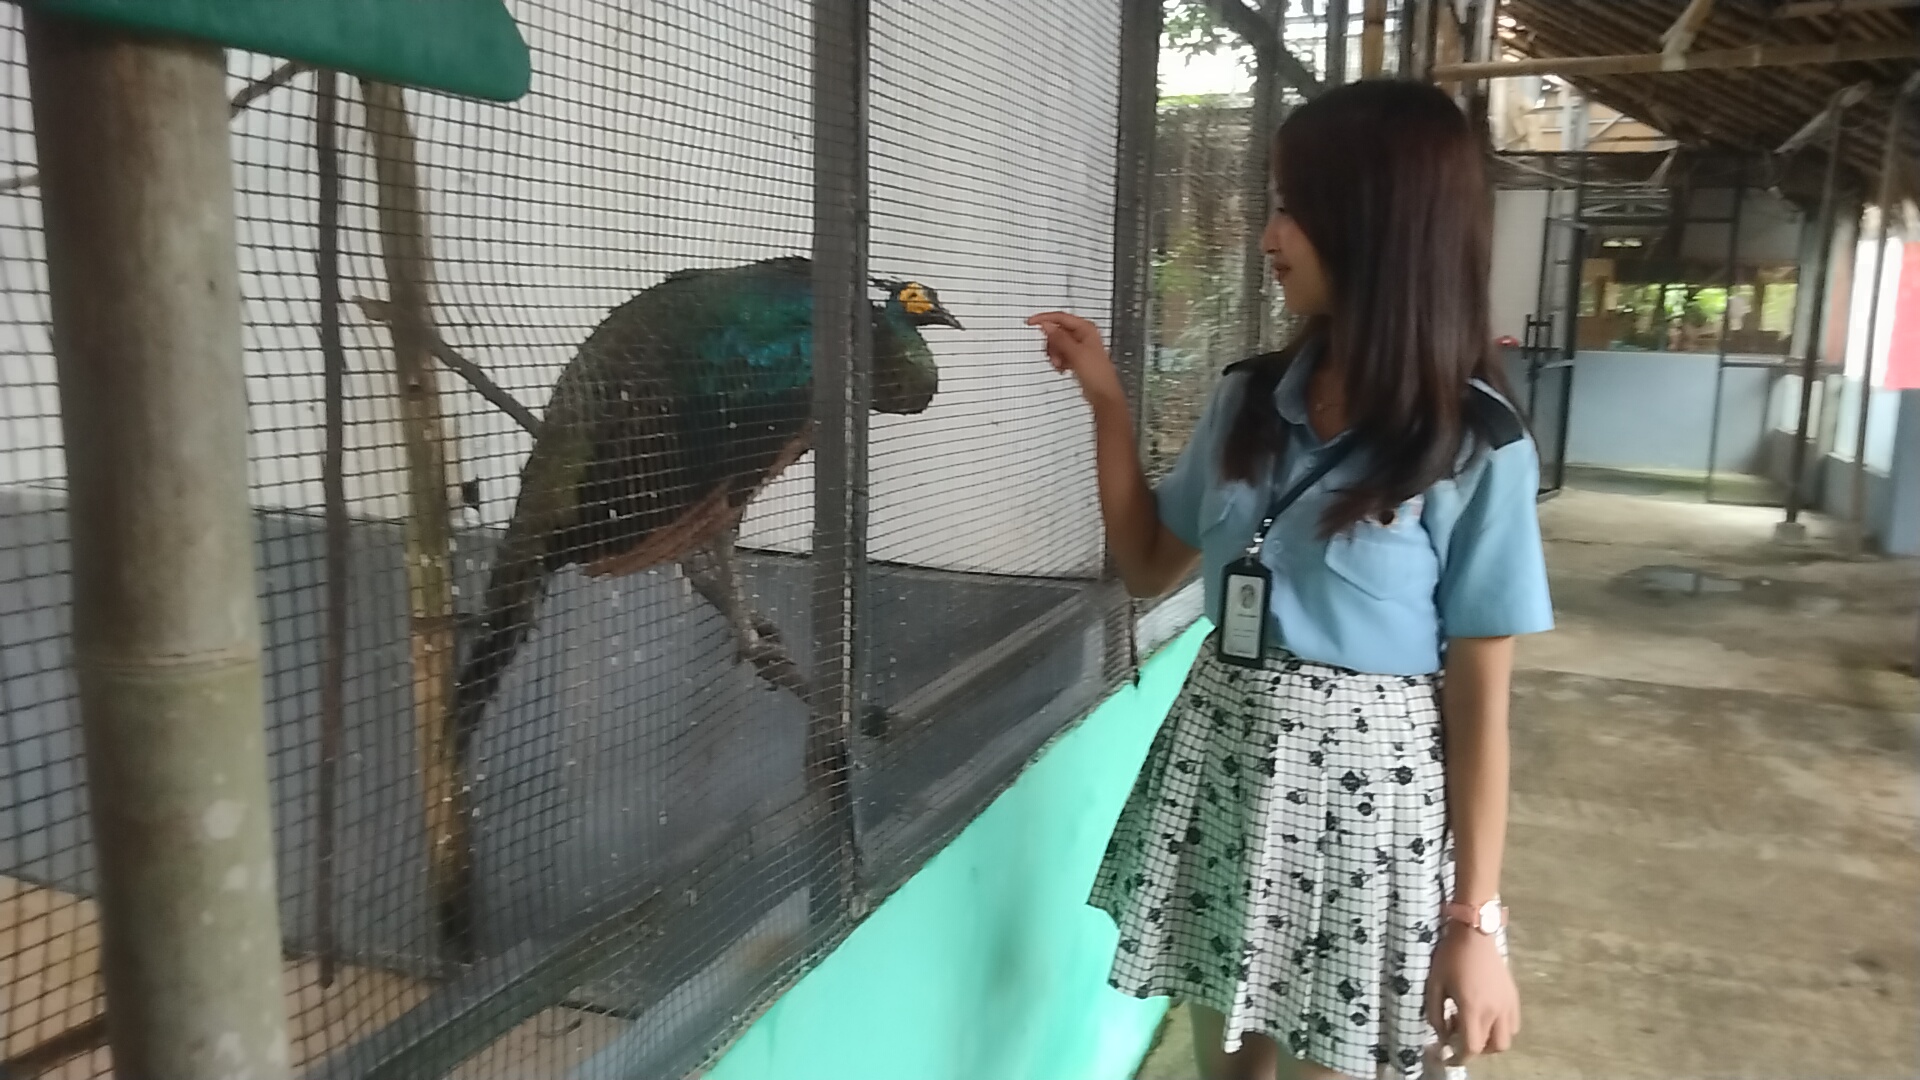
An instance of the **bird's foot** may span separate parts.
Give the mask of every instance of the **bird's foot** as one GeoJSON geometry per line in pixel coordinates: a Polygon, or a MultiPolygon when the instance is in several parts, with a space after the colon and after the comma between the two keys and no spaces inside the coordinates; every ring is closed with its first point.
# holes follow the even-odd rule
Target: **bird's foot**
{"type": "Polygon", "coordinates": [[[753,665],[760,677],[775,687],[787,690],[803,700],[809,696],[810,690],[806,677],[785,650],[777,644],[763,641],[752,646],[740,659],[753,665]]]}

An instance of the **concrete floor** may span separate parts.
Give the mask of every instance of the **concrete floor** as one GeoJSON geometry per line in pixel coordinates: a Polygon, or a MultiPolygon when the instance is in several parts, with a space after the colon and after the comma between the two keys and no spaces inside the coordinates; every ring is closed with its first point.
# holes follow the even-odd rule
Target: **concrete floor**
{"type": "MultiPolygon", "coordinates": [[[[1807,548],[1785,549],[1769,542],[1779,512],[1612,491],[1570,491],[1542,506],[1560,629],[1524,643],[1514,699],[1514,801],[1505,882],[1526,1026],[1516,1050],[1472,1069],[1475,1080],[1559,1080],[1699,1077],[1886,1078],[1920,1076],[1920,845],[1916,845],[1916,751],[1920,686],[1905,667],[1914,656],[1920,563],[1841,559],[1819,522],[1807,548]]],[[[1176,1013],[1141,1080],[1192,1080],[1191,1039],[1176,1013]]]]}

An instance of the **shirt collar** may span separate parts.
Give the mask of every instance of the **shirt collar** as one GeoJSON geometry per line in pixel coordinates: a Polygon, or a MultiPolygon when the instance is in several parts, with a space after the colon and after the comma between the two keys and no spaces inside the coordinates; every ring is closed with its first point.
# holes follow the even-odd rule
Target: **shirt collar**
{"type": "Polygon", "coordinates": [[[1281,418],[1293,425],[1303,426],[1308,425],[1309,413],[1307,394],[1309,384],[1322,352],[1320,343],[1315,339],[1305,344],[1275,386],[1273,393],[1276,410],[1281,418]]]}

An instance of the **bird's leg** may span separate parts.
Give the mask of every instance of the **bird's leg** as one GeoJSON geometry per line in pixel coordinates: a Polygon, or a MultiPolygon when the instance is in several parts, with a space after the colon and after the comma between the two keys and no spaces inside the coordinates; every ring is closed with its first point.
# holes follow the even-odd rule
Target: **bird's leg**
{"type": "Polygon", "coordinates": [[[728,530],[710,544],[690,554],[684,565],[694,589],[724,617],[734,638],[738,659],[745,661],[758,643],[755,627],[751,623],[748,610],[741,596],[732,557],[735,534],[733,530],[728,530]]]}
{"type": "Polygon", "coordinates": [[[683,564],[693,588],[722,614],[733,634],[739,659],[753,664],[758,674],[773,686],[785,689],[804,699],[808,693],[806,678],[781,645],[778,630],[771,622],[752,610],[741,591],[734,553],[738,530],[730,528],[701,550],[691,554],[683,564]]]}

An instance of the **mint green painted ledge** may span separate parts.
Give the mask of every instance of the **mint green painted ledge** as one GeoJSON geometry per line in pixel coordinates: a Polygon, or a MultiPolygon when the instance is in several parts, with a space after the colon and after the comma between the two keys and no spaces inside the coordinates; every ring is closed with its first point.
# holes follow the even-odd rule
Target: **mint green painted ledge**
{"type": "Polygon", "coordinates": [[[709,1080],[1119,1080],[1133,1076],[1165,1012],[1165,1002],[1139,1002],[1107,987],[1106,978],[1117,935],[1110,918],[1084,904],[1107,840],[1155,733],[1176,696],[1206,631],[1196,625],[1160,651],[1145,667],[1139,685],[1123,687],[1077,727],[1060,738],[995,802],[750,1028],[707,1074],[709,1080]]]}

